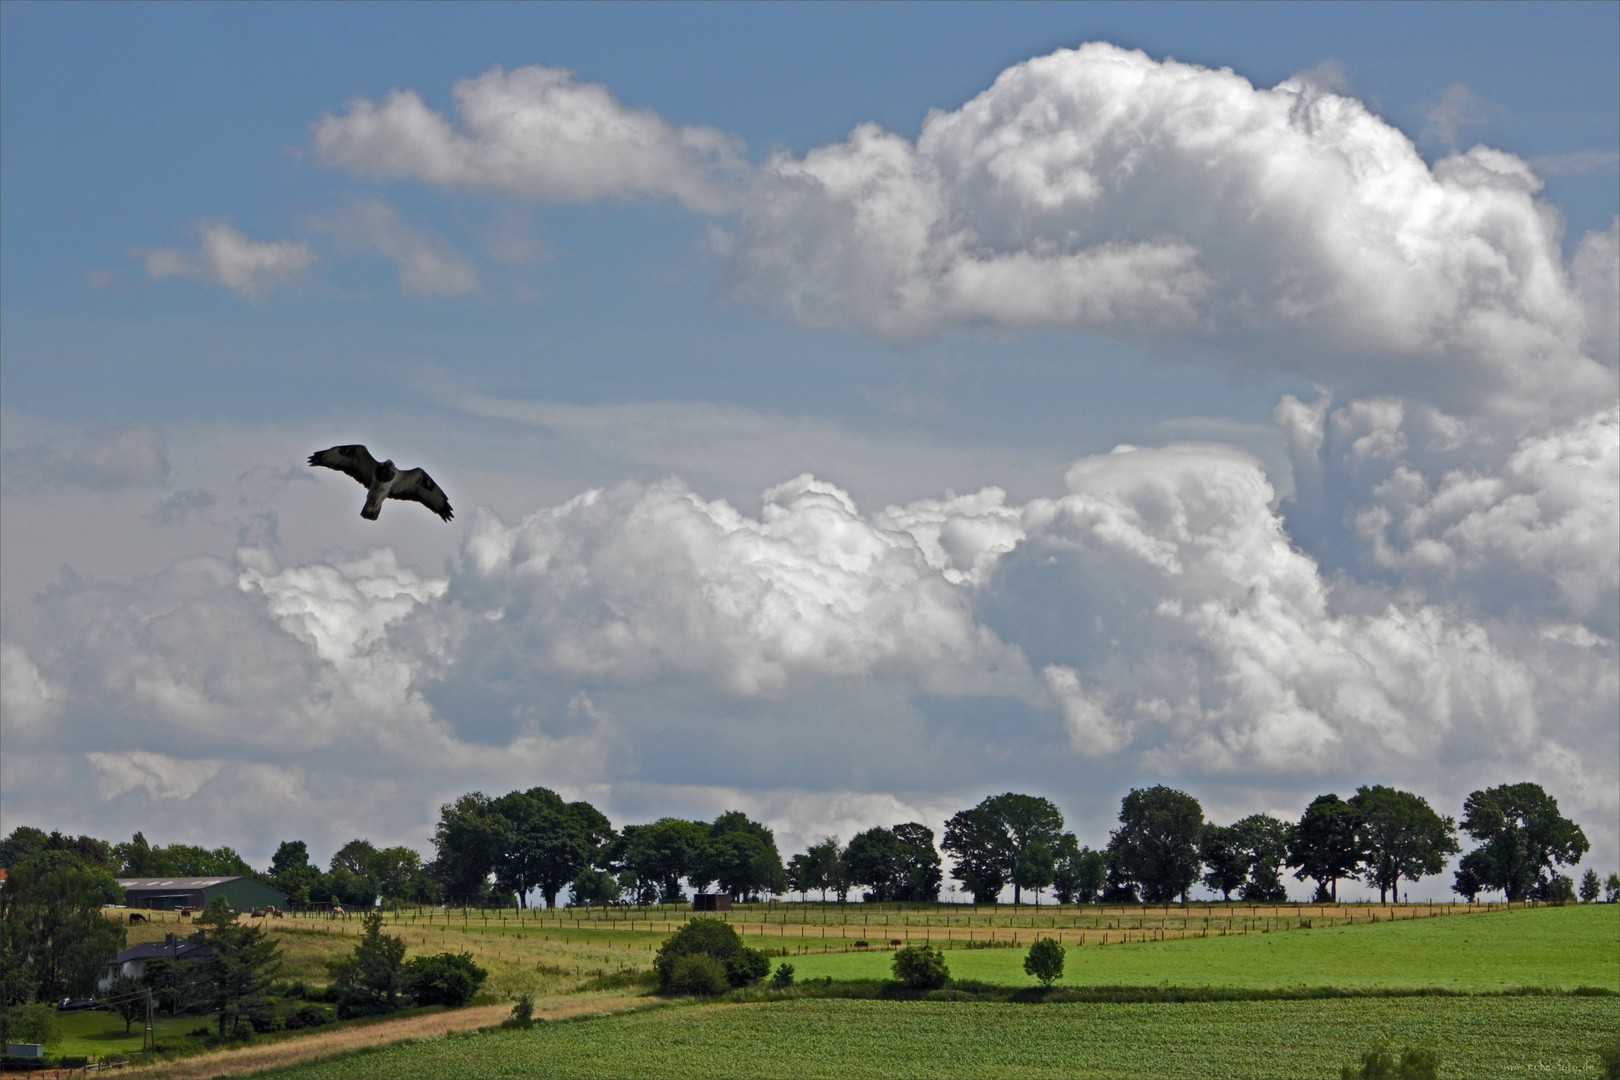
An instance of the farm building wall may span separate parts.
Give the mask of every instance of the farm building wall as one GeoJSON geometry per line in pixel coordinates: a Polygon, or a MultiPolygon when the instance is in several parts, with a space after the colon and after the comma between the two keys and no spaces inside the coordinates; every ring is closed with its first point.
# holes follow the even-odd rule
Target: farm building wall
{"type": "Polygon", "coordinates": [[[712,894],[708,893],[695,893],[692,899],[692,908],[696,911],[718,911],[731,909],[731,897],[725,893],[712,894]]]}
{"type": "Polygon", "coordinates": [[[284,907],[288,901],[286,894],[256,880],[244,877],[231,879],[204,890],[204,908],[212,903],[216,896],[224,896],[227,906],[239,910],[248,910],[269,906],[284,907]]]}
{"type": "Polygon", "coordinates": [[[131,907],[166,910],[173,910],[188,906],[205,908],[217,898],[223,897],[227,906],[239,910],[249,910],[270,905],[281,907],[287,903],[286,894],[254,879],[242,877],[207,879],[124,879],[126,902],[131,907]]]}

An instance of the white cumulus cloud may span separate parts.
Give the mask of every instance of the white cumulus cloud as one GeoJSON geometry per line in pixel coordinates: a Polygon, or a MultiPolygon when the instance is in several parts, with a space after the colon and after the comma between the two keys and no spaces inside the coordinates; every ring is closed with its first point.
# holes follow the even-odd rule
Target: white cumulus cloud
{"type": "Polygon", "coordinates": [[[975,622],[968,598],[932,565],[911,533],[881,527],[862,515],[846,493],[806,474],[769,490],[759,519],[748,518],[723,501],[703,501],[678,481],[592,491],[508,527],[489,514],[477,515],[466,542],[466,558],[476,585],[464,603],[484,606],[467,631],[486,655],[521,645],[527,660],[570,675],[640,681],[672,673],[702,674],[739,695],[775,694],[799,678],[866,676],[887,670],[900,670],[930,686],[1017,689],[1030,680],[1021,656],[975,622]]]}
{"type": "MultiPolygon", "coordinates": [[[[312,125],[313,152],[321,161],[367,178],[402,178],[565,201],[667,195],[704,214],[735,215],[711,231],[725,294],[809,325],[844,327],[902,342],[973,327],[1093,331],[1161,345],[1192,339],[1218,343],[1235,364],[1305,372],[1329,386],[1425,395],[1447,410],[1569,414],[1615,393],[1610,240],[1587,238],[1573,267],[1562,259],[1560,215],[1538,197],[1542,182],[1524,159],[1480,145],[1429,165],[1408,137],[1344,92],[1330,68],[1302,74],[1266,89],[1234,74],[1094,42],[1015,64],[960,109],[931,111],[915,141],[865,122],[844,141],[749,163],[735,143],[709,128],[677,127],[557,68],[496,69],[456,84],[457,123],[430,108],[413,90],[356,102],[312,125]]],[[[1435,111],[1435,130],[1451,138],[1477,106],[1456,87],[1435,111]]]]}
{"type": "Polygon", "coordinates": [[[274,288],[300,278],[318,259],[314,250],[307,242],[289,240],[253,241],[227,220],[204,220],[194,225],[199,241],[197,251],[189,252],[170,247],[134,250],[133,254],[143,257],[148,277],[184,276],[205,283],[222,285],[251,300],[259,300],[274,288]]]}
{"type": "Polygon", "coordinates": [[[394,91],[379,102],[355,98],[341,114],[326,113],[312,125],[313,152],[320,161],[362,177],[383,179],[416,178],[435,185],[499,191],[564,202],[584,202],[606,197],[669,197],[707,213],[725,209],[728,200],[723,179],[737,164],[735,142],[712,128],[670,125],[651,110],[627,107],[605,85],[579,81],[571,71],[532,64],[509,72],[499,67],[453,86],[460,126],[430,108],[414,90],[394,91]]]}

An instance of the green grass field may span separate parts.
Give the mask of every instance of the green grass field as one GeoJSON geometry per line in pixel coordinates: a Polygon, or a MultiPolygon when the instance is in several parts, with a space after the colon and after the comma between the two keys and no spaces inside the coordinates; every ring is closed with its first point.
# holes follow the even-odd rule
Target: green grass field
{"type": "Polygon", "coordinates": [[[1597,1047],[1620,1026],[1620,998],[1422,998],[1161,1005],[1023,1005],[817,1000],[675,1008],[407,1045],[270,1074],[300,1080],[438,1077],[931,1077],[945,1075],[1000,1077],[1334,1077],[1363,1050],[1380,1041],[1421,1045],[1441,1053],[1441,1075],[1451,1077],[1597,1077],[1597,1047]]]}
{"type": "MultiPolygon", "coordinates": [[[[141,1050],[143,1039],[143,1024],[138,1019],[125,1034],[125,1021],[120,1017],[103,1011],[87,1010],[57,1014],[64,1041],[51,1049],[52,1057],[82,1056],[99,1058],[116,1053],[132,1056],[141,1050]]],[[[153,1021],[160,1044],[177,1044],[190,1030],[211,1024],[211,1017],[184,1015],[173,1017],[160,1014],[153,1021]]]]}
{"type": "MultiPolygon", "coordinates": [[[[1620,991],[1620,905],[1582,905],[1505,911],[1395,922],[1215,938],[1068,948],[1063,985],[1087,985],[1283,987],[1298,986],[1441,988],[1479,993],[1525,986],[1567,989],[1590,985],[1620,991]]],[[[950,950],[946,955],[953,977],[1016,985],[1034,985],[1021,968],[1027,949],[950,950]]],[[[888,978],[893,954],[886,952],[815,954],[787,958],[801,978],[888,978]]]]}

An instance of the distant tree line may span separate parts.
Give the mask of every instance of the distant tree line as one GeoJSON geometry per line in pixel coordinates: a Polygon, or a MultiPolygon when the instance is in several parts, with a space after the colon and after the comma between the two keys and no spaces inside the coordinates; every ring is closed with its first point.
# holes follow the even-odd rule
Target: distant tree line
{"type": "MultiPolygon", "coordinates": [[[[1226,825],[1208,821],[1196,797],[1163,785],[1130,790],[1121,801],[1117,825],[1100,851],[1080,844],[1051,800],[1007,792],[951,815],[937,844],[933,830],[915,821],[864,830],[846,843],[829,835],[784,862],[771,829],[736,810],[706,822],[669,817],[616,829],[597,808],[538,787],[494,797],[473,791],[440,808],[430,862],[408,847],[379,848],[360,838],[343,845],[324,869],[312,862],[304,841],[283,841],[261,874],[229,847],[153,846],[138,831],[126,844],[20,827],[0,842],[0,864],[10,871],[0,895],[0,988],[8,1002],[84,992],[122,942],[122,931],[95,912],[102,905],[122,901],[115,877],[252,875],[286,892],[294,905],[329,903],[368,907],[380,902],[526,905],[532,895],[551,907],[565,894],[574,904],[678,902],[691,890],[717,889],[738,901],[785,894],[921,904],[938,900],[946,870],[977,903],[994,903],[1010,885],[1015,904],[1049,891],[1058,902],[1163,903],[1185,898],[1199,884],[1227,900],[1285,901],[1285,874],[1314,883],[1316,901],[1336,901],[1340,881],[1359,881],[1378,890],[1381,902],[1410,882],[1441,872],[1466,835],[1475,845],[1457,861],[1451,888],[1464,897],[1498,892],[1510,900],[1573,900],[1578,886],[1559,869],[1576,866],[1589,848],[1586,835],[1538,784],[1520,783],[1482,789],[1466,797],[1460,822],[1440,815],[1419,795],[1379,784],[1314,798],[1296,822],[1256,813],[1226,825]]],[[[1583,900],[1620,897],[1620,874],[1601,881],[1589,870],[1577,890],[1583,900]]]]}

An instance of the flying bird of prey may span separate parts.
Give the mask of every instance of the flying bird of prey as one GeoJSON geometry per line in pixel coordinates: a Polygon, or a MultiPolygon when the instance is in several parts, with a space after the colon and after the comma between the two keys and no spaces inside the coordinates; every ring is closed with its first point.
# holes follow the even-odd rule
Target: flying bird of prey
{"type": "Polygon", "coordinates": [[[310,455],[308,465],[326,467],[345,473],[367,488],[368,492],[361,516],[369,520],[377,520],[384,500],[388,498],[417,501],[425,505],[447,522],[453,518],[453,510],[444,492],[422,468],[399,470],[390,459],[378,463],[363,445],[347,445],[332,448],[310,455]]]}

